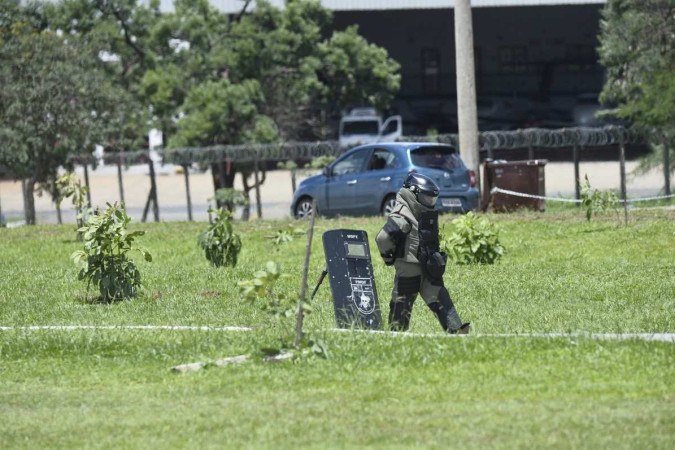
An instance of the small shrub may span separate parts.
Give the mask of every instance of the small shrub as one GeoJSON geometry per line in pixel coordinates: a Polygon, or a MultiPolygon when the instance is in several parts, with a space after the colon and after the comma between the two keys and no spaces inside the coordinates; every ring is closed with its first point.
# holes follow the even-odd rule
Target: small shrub
{"type": "Polygon", "coordinates": [[[251,303],[258,301],[262,302],[261,309],[265,310],[277,317],[291,317],[294,313],[293,305],[285,295],[275,292],[274,288],[277,282],[282,276],[276,263],[272,261],[268,261],[264,270],[259,271],[254,274],[254,279],[238,281],[239,291],[243,299],[251,303]]]}
{"type": "MultiPolygon", "coordinates": [[[[289,276],[281,273],[277,264],[272,261],[268,261],[264,269],[255,273],[253,279],[238,281],[240,294],[244,300],[253,304],[258,302],[262,310],[267,312],[274,318],[285,324],[288,320],[296,316],[298,307],[292,299],[283,294],[278,293],[275,289],[276,284],[281,277],[289,276]]],[[[309,333],[301,332],[302,336],[297,345],[294,344],[297,331],[289,328],[287,333],[280,337],[280,346],[276,348],[262,348],[262,352],[268,354],[278,354],[291,351],[296,359],[315,356],[328,357],[327,347],[322,341],[314,339],[309,333]]],[[[311,307],[304,302],[301,313],[306,315],[311,312],[311,307]]]]}
{"type": "Polygon", "coordinates": [[[280,246],[293,241],[295,237],[305,234],[304,230],[300,228],[294,227],[291,225],[289,225],[284,229],[277,230],[274,236],[268,236],[272,241],[274,246],[277,248],[280,246]]]}
{"type": "Polygon", "coordinates": [[[484,217],[479,217],[471,211],[465,215],[455,219],[451,223],[451,229],[449,234],[441,236],[441,249],[448,254],[448,258],[459,264],[492,264],[501,258],[505,250],[499,240],[499,228],[484,217]]]}
{"type": "Polygon", "coordinates": [[[213,220],[206,231],[200,235],[198,242],[201,248],[204,250],[206,258],[214,267],[229,266],[236,267],[238,255],[241,249],[241,240],[239,235],[234,233],[232,222],[232,213],[225,209],[210,209],[208,214],[213,214],[215,218],[213,220]]]}
{"type": "Polygon", "coordinates": [[[148,262],[152,260],[151,254],[145,249],[140,247],[134,248],[134,240],[138,237],[144,235],[145,231],[126,231],[130,220],[124,209],[116,204],[107,204],[107,209],[103,214],[97,213],[89,217],[86,225],[76,230],[83,235],[84,243],[84,250],[78,250],[71,255],[72,260],[80,269],[78,280],[87,280],[89,288],[92,283],[98,286],[102,301],[108,302],[131,298],[135,296],[141,284],[141,276],[134,262],[128,258],[127,254],[132,250],[138,250],[148,262]]]}
{"type": "Polygon", "coordinates": [[[225,206],[229,211],[233,211],[237,206],[248,206],[249,201],[245,193],[241,191],[231,188],[220,188],[215,191],[214,197],[208,199],[216,202],[216,206],[225,206]]]}
{"type": "Polygon", "coordinates": [[[585,175],[584,180],[580,187],[581,205],[584,207],[586,215],[586,220],[590,222],[592,216],[609,210],[614,210],[618,217],[619,212],[618,211],[619,199],[612,191],[601,191],[591,188],[591,186],[587,175],[585,175]]]}
{"type": "Polygon", "coordinates": [[[321,169],[327,166],[333,162],[336,158],[334,156],[326,155],[322,155],[324,156],[319,156],[312,159],[309,165],[312,169],[321,169]]]}
{"type": "Polygon", "coordinates": [[[78,228],[83,227],[88,217],[93,212],[87,207],[87,187],[82,185],[80,180],[73,172],[69,172],[56,179],[56,189],[58,194],[56,202],[59,207],[63,200],[67,198],[72,198],[72,203],[76,211],[76,219],[78,228]]]}

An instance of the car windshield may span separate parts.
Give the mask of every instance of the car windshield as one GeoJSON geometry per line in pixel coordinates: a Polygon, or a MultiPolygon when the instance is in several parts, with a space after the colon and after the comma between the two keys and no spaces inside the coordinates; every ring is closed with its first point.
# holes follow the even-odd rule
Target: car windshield
{"type": "Polygon", "coordinates": [[[450,147],[432,146],[434,147],[421,147],[410,152],[412,162],[415,166],[427,168],[432,168],[444,170],[451,170],[462,166],[461,160],[454,148],[450,147]]]}
{"type": "Polygon", "coordinates": [[[377,135],[379,132],[379,125],[378,121],[374,120],[366,120],[362,121],[347,121],[343,122],[342,127],[342,136],[351,135],[377,135]]]}

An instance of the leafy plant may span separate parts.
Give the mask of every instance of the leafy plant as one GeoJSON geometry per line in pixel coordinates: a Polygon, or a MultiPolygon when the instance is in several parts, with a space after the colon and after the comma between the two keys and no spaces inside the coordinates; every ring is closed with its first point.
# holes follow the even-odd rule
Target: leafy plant
{"type": "Polygon", "coordinates": [[[102,301],[107,302],[131,298],[135,296],[141,284],[141,276],[134,262],[128,258],[127,254],[132,250],[138,250],[148,262],[152,261],[152,256],[145,248],[139,247],[135,248],[133,244],[136,238],[145,234],[144,230],[129,232],[127,229],[130,219],[125,210],[116,203],[112,205],[108,203],[106,211],[102,214],[96,213],[89,217],[86,225],[77,230],[84,235],[84,250],[75,251],[71,256],[76,266],[81,267],[78,276],[78,280],[87,280],[89,286],[92,282],[98,286],[102,301]]]}
{"type": "MultiPolygon", "coordinates": [[[[261,302],[261,310],[269,312],[273,317],[280,320],[293,318],[297,313],[297,306],[293,300],[285,295],[277,292],[275,287],[280,278],[287,276],[280,272],[277,263],[268,260],[264,269],[255,273],[254,278],[238,282],[240,294],[243,299],[251,303],[261,302]]],[[[280,338],[280,348],[264,348],[260,350],[265,354],[278,354],[288,351],[293,352],[295,358],[314,356],[328,357],[327,348],[322,341],[313,339],[309,333],[304,333],[297,346],[293,343],[295,337],[293,331],[289,331],[286,335],[280,338]]],[[[312,309],[305,301],[302,305],[302,314],[309,314],[312,309]]]]}
{"type": "Polygon", "coordinates": [[[448,254],[448,258],[459,264],[492,264],[501,258],[506,251],[499,240],[499,228],[485,218],[470,212],[465,215],[455,219],[451,223],[451,229],[447,237],[444,232],[441,238],[441,249],[448,254]]]}
{"type": "Polygon", "coordinates": [[[271,238],[275,247],[278,247],[289,242],[293,241],[295,237],[305,234],[305,232],[303,229],[295,227],[290,224],[286,228],[279,230],[277,230],[274,236],[267,236],[271,238]]]}
{"type": "Polygon", "coordinates": [[[233,211],[238,206],[246,206],[250,202],[244,192],[231,188],[220,188],[215,191],[214,197],[208,199],[211,201],[215,201],[217,206],[225,206],[229,211],[233,211]]]}
{"type": "Polygon", "coordinates": [[[72,203],[76,211],[76,219],[78,228],[83,227],[88,217],[91,213],[91,209],[87,208],[87,196],[88,188],[82,184],[79,178],[72,172],[69,172],[56,179],[56,189],[58,193],[57,200],[56,200],[58,207],[65,198],[72,198],[72,203]]]}
{"type": "Polygon", "coordinates": [[[239,290],[243,299],[249,302],[253,303],[257,301],[262,301],[262,309],[268,311],[273,315],[279,317],[291,317],[294,312],[292,304],[285,295],[275,292],[274,288],[277,282],[282,276],[276,263],[272,261],[268,261],[264,269],[255,273],[253,278],[249,280],[243,280],[238,282],[239,290]]]}
{"type": "Polygon", "coordinates": [[[200,235],[198,242],[201,248],[204,250],[206,258],[214,267],[229,266],[235,267],[237,263],[237,258],[241,248],[241,240],[239,235],[234,233],[232,222],[232,214],[229,210],[222,209],[209,209],[209,214],[213,214],[215,218],[210,224],[207,230],[200,235]]]}
{"type": "Polygon", "coordinates": [[[327,166],[331,163],[336,159],[334,156],[326,155],[322,155],[324,156],[319,156],[312,159],[309,165],[311,168],[316,169],[321,169],[327,166]]]}
{"type": "Polygon", "coordinates": [[[619,201],[617,195],[610,191],[601,191],[591,188],[591,186],[587,175],[586,174],[580,190],[581,204],[585,208],[586,218],[589,223],[592,216],[606,211],[610,209],[614,210],[618,217],[618,209],[619,201]]]}

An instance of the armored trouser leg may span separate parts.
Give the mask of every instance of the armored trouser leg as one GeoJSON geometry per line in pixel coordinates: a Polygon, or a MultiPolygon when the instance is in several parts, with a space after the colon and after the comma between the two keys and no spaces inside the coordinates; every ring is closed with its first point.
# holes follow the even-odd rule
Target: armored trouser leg
{"type": "Polygon", "coordinates": [[[389,326],[392,331],[408,331],[413,305],[419,291],[421,276],[404,276],[397,273],[394,282],[394,288],[392,292],[392,298],[390,303],[389,320],[389,326]]]}
{"type": "Polygon", "coordinates": [[[390,303],[389,321],[390,331],[407,331],[409,327],[413,304],[417,295],[408,295],[400,295],[393,297],[390,303]]]}
{"type": "Polygon", "coordinates": [[[469,329],[469,324],[463,324],[453,303],[448,291],[441,282],[428,280],[424,279],[422,283],[422,287],[421,292],[424,299],[428,306],[436,316],[443,330],[449,333],[468,333],[469,329]]]}

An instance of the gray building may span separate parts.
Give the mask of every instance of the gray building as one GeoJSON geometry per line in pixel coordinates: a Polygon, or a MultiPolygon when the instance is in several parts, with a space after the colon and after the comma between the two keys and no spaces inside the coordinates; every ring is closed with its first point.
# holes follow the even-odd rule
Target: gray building
{"type": "MultiPolygon", "coordinates": [[[[479,122],[480,129],[513,129],[531,126],[552,127],[587,125],[588,117],[580,117],[574,111],[588,111],[588,103],[594,104],[603,82],[603,70],[597,61],[597,53],[600,11],[606,0],[472,0],[474,40],[479,122]]],[[[334,12],[334,29],[342,29],[355,24],[366,39],[386,49],[401,65],[402,85],[389,113],[400,113],[403,117],[405,134],[424,134],[430,127],[442,132],[456,131],[456,104],[453,0],[321,0],[322,4],[334,12]]],[[[240,12],[244,2],[240,0],[210,0],[217,8],[232,14],[240,12]]],[[[171,0],[162,0],[162,8],[171,10],[171,0]]],[[[272,5],[283,6],[283,0],[271,0],[272,5]]],[[[251,2],[249,8],[255,7],[255,2],[251,2]]]]}

